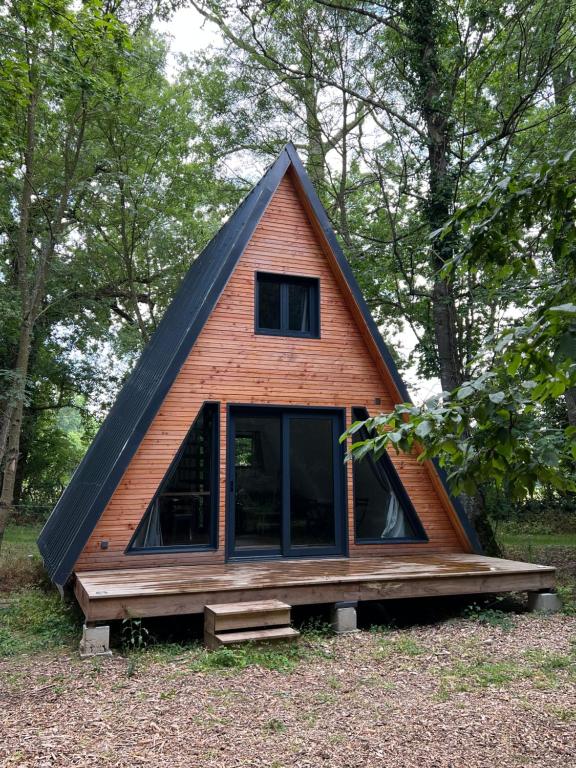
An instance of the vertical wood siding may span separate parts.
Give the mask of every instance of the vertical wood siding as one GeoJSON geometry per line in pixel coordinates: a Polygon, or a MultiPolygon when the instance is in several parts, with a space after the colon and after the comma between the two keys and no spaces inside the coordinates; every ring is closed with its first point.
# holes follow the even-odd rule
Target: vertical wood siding
{"type": "MultiPolygon", "coordinates": [[[[226,405],[230,403],[250,403],[345,407],[349,424],[352,406],[365,406],[372,412],[392,409],[393,394],[351,311],[350,300],[334,273],[302,205],[291,178],[287,175],[279,186],[229,282],[77,562],[76,570],[219,562],[225,558],[226,405]],[[124,551],[198,411],[205,400],[220,401],[220,480],[218,533],[219,545],[217,552],[168,554],[124,555],[124,551]],[[257,270],[320,277],[321,339],[312,339],[254,335],[254,283],[257,270]],[[101,551],[99,541],[107,538],[110,548],[101,551]],[[373,405],[378,397],[382,405],[373,405]]],[[[347,467],[350,556],[397,554],[426,551],[466,551],[451,509],[427,468],[417,463],[415,456],[390,454],[430,539],[424,544],[354,545],[352,466],[347,467]]]]}

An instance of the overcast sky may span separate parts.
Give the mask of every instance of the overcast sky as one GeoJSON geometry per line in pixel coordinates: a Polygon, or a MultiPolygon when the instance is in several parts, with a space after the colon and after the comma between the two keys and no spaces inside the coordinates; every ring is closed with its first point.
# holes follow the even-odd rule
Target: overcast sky
{"type": "Polygon", "coordinates": [[[172,37],[171,50],[174,56],[182,53],[187,54],[216,43],[220,40],[219,31],[215,26],[204,20],[202,16],[193,8],[185,8],[177,11],[169,22],[157,22],[156,26],[161,31],[167,33],[172,37]]]}

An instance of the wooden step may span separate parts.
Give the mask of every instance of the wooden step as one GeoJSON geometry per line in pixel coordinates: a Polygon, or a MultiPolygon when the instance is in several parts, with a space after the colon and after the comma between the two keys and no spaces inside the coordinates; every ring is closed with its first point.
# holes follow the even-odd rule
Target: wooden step
{"type": "Polygon", "coordinates": [[[291,606],[277,600],[263,600],[247,602],[205,605],[204,637],[206,646],[212,649],[228,645],[245,642],[283,640],[294,639],[300,634],[290,626],[291,618],[291,606]]]}
{"type": "Polygon", "coordinates": [[[300,633],[290,626],[285,626],[281,627],[273,627],[261,629],[219,633],[213,634],[205,631],[204,640],[207,647],[212,650],[224,646],[249,642],[258,642],[288,640],[296,639],[300,633]]]}
{"type": "Polygon", "coordinates": [[[289,625],[291,620],[290,614],[291,606],[277,600],[263,600],[248,602],[209,605],[205,606],[205,632],[216,634],[223,631],[241,629],[272,627],[289,625]]]}

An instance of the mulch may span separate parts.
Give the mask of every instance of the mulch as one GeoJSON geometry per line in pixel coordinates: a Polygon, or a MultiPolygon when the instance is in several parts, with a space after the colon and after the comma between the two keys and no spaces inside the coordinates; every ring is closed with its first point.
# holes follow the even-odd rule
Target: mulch
{"type": "Polygon", "coordinates": [[[288,673],[256,667],[195,672],[187,651],[174,658],[137,664],[123,657],[82,661],[70,651],[0,660],[0,765],[28,768],[67,768],[71,766],[104,766],[161,768],[284,768],[291,765],[300,768],[492,768],[569,768],[576,765],[576,617],[519,615],[510,631],[465,620],[381,633],[365,631],[353,635],[315,639],[313,652],[288,673]],[[485,664],[518,670],[540,658],[549,660],[550,674],[517,675],[503,681],[479,685],[471,672],[485,664]]]}

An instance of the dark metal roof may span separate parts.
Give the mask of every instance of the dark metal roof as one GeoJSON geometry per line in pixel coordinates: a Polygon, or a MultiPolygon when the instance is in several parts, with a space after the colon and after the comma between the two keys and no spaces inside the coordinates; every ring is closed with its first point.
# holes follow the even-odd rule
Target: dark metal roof
{"type": "MultiPolygon", "coordinates": [[[[289,167],[293,169],[348,284],[387,367],[402,397],[409,401],[407,389],[369,311],[350,268],[338,243],[322,205],[293,146],[289,144],[191,266],[173,300],[87,452],[40,534],[38,545],[49,575],[56,584],[64,585],[70,577],[75,563],[177,375],[216,304],[266,207],[289,167]]],[[[454,506],[473,547],[479,552],[479,544],[464,512],[453,498],[454,506]]]]}

